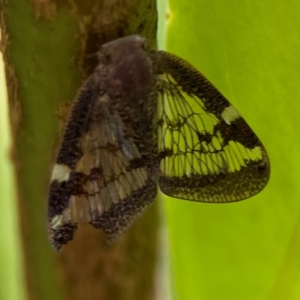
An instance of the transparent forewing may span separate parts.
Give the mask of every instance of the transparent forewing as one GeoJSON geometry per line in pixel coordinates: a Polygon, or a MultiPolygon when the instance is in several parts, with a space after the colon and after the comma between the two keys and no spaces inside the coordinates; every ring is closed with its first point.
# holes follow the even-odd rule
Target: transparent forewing
{"type": "Polygon", "coordinates": [[[259,192],[267,183],[269,176],[269,164],[266,152],[261,143],[253,132],[237,111],[205,78],[192,67],[177,57],[166,53],[164,58],[166,71],[161,75],[160,90],[158,105],[158,150],[160,159],[160,167],[159,186],[164,193],[170,196],[184,199],[207,202],[229,202],[243,200],[259,192]],[[197,84],[201,86],[197,90],[197,84]]]}

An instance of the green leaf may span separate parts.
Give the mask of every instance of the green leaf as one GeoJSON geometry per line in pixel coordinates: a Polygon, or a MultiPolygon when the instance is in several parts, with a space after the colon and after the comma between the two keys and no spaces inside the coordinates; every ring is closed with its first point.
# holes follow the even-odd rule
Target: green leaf
{"type": "Polygon", "coordinates": [[[300,186],[298,182],[300,175],[299,117],[300,105],[299,96],[300,62],[299,58],[300,44],[299,2],[294,0],[287,2],[266,0],[218,1],[204,0],[198,1],[170,0],[170,19],[167,42],[167,50],[176,54],[190,62],[212,82],[237,108],[264,144],[269,154],[271,162],[271,179],[265,190],[251,199],[237,203],[225,205],[202,204],[167,198],[166,203],[171,245],[171,254],[173,266],[173,277],[174,299],[190,300],[199,299],[209,300],[214,299],[247,300],[276,299],[295,300],[300,298],[300,229],[299,215],[300,209],[300,186]]]}

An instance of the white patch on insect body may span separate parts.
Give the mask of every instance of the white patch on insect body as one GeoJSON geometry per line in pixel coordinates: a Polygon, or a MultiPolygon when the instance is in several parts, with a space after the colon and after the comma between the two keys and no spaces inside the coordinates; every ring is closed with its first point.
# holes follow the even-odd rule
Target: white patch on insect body
{"type": "Polygon", "coordinates": [[[72,223],[71,212],[69,208],[66,208],[63,212],[62,214],[58,214],[53,217],[51,221],[51,228],[55,230],[59,229],[61,227],[65,224],[70,224],[72,223]]]}
{"type": "Polygon", "coordinates": [[[232,124],[230,123],[241,117],[238,111],[231,105],[227,107],[223,110],[221,116],[225,122],[229,125],[232,124]]]}
{"type": "Polygon", "coordinates": [[[50,227],[52,227],[50,228],[56,230],[62,226],[64,222],[63,221],[63,216],[61,213],[60,215],[56,215],[52,218],[50,227]]]}
{"type": "Polygon", "coordinates": [[[70,176],[71,170],[68,166],[61,164],[55,164],[55,165],[52,172],[51,178],[51,182],[54,181],[62,182],[67,181],[68,181],[70,176]]]}

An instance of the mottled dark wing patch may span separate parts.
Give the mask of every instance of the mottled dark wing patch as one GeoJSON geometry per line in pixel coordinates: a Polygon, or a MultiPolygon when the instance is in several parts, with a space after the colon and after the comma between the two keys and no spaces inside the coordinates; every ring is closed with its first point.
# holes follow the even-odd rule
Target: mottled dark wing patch
{"type": "Polygon", "coordinates": [[[160,161],[159,185],[163,193],[173,197],[197,201],[222,203],[243,200],[261,191],[268,182],[270,170],[268,157],[264,147],[255,134],[238,112],[197,70],[181,59],[171,54],[160,51],[158,57],[161,73],[159,87],[158,112],[157,120],[158,134],[158,149],[160,161]]]}
{"type": "Polygon", "coordinates": [[[116,109],[112,108],[109,98],[106,93],[100,94],[93,90],[93,77],[91,77],[81,90],[68,122],[56,165],[53,170],[49,198],[48,221],[48,231],[51,242],[57,250],[72,239],[78,223],[89,223],[96,227],[104,230],[108,235],[108,244],[113,242],[134,223],[155,198],[156,192],[156,183],[151,180],[146,167],[141,159],[140,153],[116,109]]]}

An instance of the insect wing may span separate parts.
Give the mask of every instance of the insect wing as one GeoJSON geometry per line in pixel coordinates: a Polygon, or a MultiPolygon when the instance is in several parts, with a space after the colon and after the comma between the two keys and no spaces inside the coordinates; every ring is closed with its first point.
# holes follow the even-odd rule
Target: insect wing
{"type": "Polygon", "coordinates": [[[53,170],[50,188],[48,211],[48,231],[50,240],[54,247],[58,250],[72,238],[79,222],[91,223],[94,227],[103,229],[108,235],[107,243],[113,242],[134,223],[155,198],[156,192],[156,184],[149,178],[147,169],[141,164],[135,164],[141,156],[133,140],[125,134],[126,128],[117,110],[113,109],[107,94],[99,95],[94,88],[95,82],[92,76],[82,88],[74,105],[65,132],[56,165],[53,170]]]}
{"type": "Polygon", "coordinates": [[[252,130],[231,103],[218,92],[211,83],[206,80],[197,70],[181,59],[167,52],[159,51],[157,55],[161,70],[158,106],[157,126],[158,142],[158,150],[160,159],[159,185],[163,193],[173,197],[196,201],[221,203],[239,201],[255,195],[264,188],[268,181],[270,172],[269,160],[265,148],[252,130]]]}

